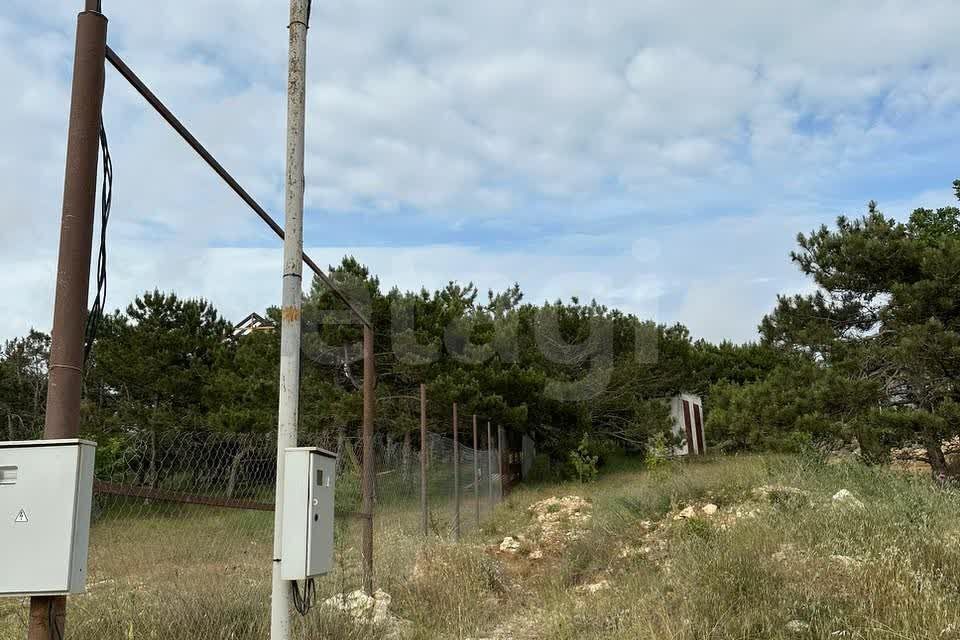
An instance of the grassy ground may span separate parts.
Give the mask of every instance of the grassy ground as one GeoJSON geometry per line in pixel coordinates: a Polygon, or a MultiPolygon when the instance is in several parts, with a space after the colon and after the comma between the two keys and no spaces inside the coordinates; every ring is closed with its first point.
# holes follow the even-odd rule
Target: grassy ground
{"type": "MultiPolygon", "coordinates": [[[[392,595],[392,613],[411,622],[399,634],[413,640],[457,638],[590,640],[604,638],[960,638],[960,495],[921,478],[853,464],[827,465],[795,458],[749,456],[671,465],[643,471],[627,466],[607,473],[595,484],[531,487],[515,492],[480,531],[472,532],[461,545],[418,539],[416,510],[381,511],[377,526],[377,586],[392,595]],[[575,494],[591,500],[593,519],[570,542],[544,543],[527,507],[543,498],[575,494]],[[500,553],[498,543],[506,536],[524,536],[519,554],[500,553]],[[830,499],[839,489],[848,489],[864,506],[841,506],[830,499]],[[695,506],[695,518],[674,519],[680,509],[695,506]],[[720,510],[706,516],[700,508],[710,502],[720,510]]],[[[139,639],[267,638],[270,514],[203,511],[189,515],[107,519],[95,527],[91,564],[95,573],[89,595],[70,599],[70,638],[139,639]]],[[[318,610],[294,637],[327,638],[387,638],[389,630],[355,626],[351,620],[318,610]]],[[[322,596],[357,588],[356,523],[346,523],[337,538],[341,569],[321,582],[322,596]]],[[[23,606],[0,602],[0,638],[22,638],[23,606]]]]}

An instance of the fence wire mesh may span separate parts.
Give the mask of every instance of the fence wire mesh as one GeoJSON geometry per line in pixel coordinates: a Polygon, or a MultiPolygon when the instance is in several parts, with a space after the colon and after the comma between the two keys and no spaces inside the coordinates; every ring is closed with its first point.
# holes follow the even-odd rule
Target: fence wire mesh
{"type": "MultiPolygon", "coordinates": [[[[268,636],[276,465],[276,434],[244,434],[132,431],[99,441],[86,594],[69,598],[68,624],[70,638],[263,638],[268,636]]],[[[489,517],[501,494],[498,451],[455,445],[450,437],[429,433],[426,446],[427,536],[452,541],[472,533],[489,517]]],[[[377,586],[413,562],[423,541],[420,434],[405,439],[375,438],[374,581],[377,586]]],[[[317,582],[319,600],[362,589],[364,561],[361,552],[361,474],[363,455],[360,439],[340,433],[301,434],[300,446],[317,446],[337,452],[335,570],[317,582]]],[[[0,640],[25,638],[28,619],[27,601],[0,601],[0,640]]]]}

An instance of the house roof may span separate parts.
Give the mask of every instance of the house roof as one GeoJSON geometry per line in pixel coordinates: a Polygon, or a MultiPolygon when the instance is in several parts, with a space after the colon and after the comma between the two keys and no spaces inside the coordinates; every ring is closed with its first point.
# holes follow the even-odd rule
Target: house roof
{"type": "Polygon", "coordinates": [[[259,331],[272,331],[276,328],[274,323],[270,320],[256,313],[252,313],[235,325],[232,336],[235,338],[247,335],[259,331]]]}

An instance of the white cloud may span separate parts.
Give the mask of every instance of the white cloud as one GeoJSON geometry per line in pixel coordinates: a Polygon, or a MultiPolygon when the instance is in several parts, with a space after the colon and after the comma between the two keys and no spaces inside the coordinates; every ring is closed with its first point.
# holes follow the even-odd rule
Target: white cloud
{"type": "MultiPolygon", "coordinates": [[[[786,257],[795,233],[876,197],[891,215],[924,193],[951,201],[944,172],[953,171],[960,137],[960,43],[955,34],[960,8],[953,0],[793,3],[606,0],[602,3],[515,2],[451,3],[437,0],[316,2],[310,34],[306,200],[314,215],[338,229],[333,239],[314,228],[307,237],[336,262],[348,243],[389,282],[438,286],[453,277],[499,288],[519,279],[532,298],[576,295],[643,310],[653,295],[660,315],[689,322],[699,336],[748,338],[775,291],[796,287],[796,274],[786,257]],[[415,229],[398,239],[399,225],[363,224],[348,234],[344,229],[356,211],[387,218],[405,216],[415,229]]],[[[271,249],[227,249],[214,247],[273,247],[271,235],[110,69],[105,114],[116,166],[116,192],[111,237],[111,304],[154,285],[212,297],[230,315],[276,302],[271,249]]],[[[257,0],[127,3],[106,1],[111,44],[268,209],[281,216],[287,9],[257,0]]],[[[0,323],[0,337],[49,323],[49,300],[59,218],[73,32],[78,3],[12,0],[0,23],[0,70],[9,97],[0,104],[0,187],[6,198],[0,210],[0,290],[11,312],[0,323]]]]}

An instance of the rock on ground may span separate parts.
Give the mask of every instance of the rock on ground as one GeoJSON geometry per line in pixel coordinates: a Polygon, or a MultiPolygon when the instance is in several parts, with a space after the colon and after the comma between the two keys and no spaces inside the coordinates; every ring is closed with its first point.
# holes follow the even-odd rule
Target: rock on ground
{"type": "Polygon", "coordinates": [[[864,504],[858,499],[847,489],[842,489],[832,496],[832,501],[836,504],[858,508],[864,508],[864,504]]]}
{"type": "MultiPolygon", "coordinates": [[[[676,514],[673,518],[675,520],[680,520],[689,519],[697,517],[698,513],[697,507],[693,505],[689,505],[676,514]]],[[[718,512],[719,508],[714,503],[708,503],[700,507],[699,511],[706,516],[713,516],[718,512]]]]}
{"type": "Polygon", "coordinates": [[[680,520],[694,518],[696,515],[696,510],[694,506],[688,506],[682,510],[674,516],[674,520],[680,520]]]}
{"type": "Polygon", "coordinates": [[[516,539],[512,537],[508,536],[501,543],[499,548],[501,552],[515,554],[519,553],[521,547],[521,543],[516,539]]]}
{"type": "Polygon", "coordinates": [[[533,504],[528,510],[535,522],[526,534],[539,542],[541,550],[560,551],[569,543],[581,539],[592,519],[592,504],[580,496],[571,495],[560,498],[552,497],[533,504]]]}
{"type": "Polygon", "coordinates": [[[582,585],[576,589],[577,592],[583,594],[594,594],[609,589],[611,586],[608,580],[603,579],[596,583],[587,585],[582,585]]]}
{"type": "Polygon", "coordinates": [[[373,596],[369,596],[361,590],[348,593],[338,594],[324,601],[321,607],[341,612],[360,624],[370,624],[387,629],[391,632],[390,636],[397,636],[403,627],[410,623],[393,615],[389,610],[392,600],[391,596],[381,590],[377,590],[373,596]]]}
{"type": "Polygon", "coordinates": [[[786,625],[786,629],[791,632],[796,633],[802,633],[810,629],[810,624],[799,620],[790,620],[786,625]]]}

